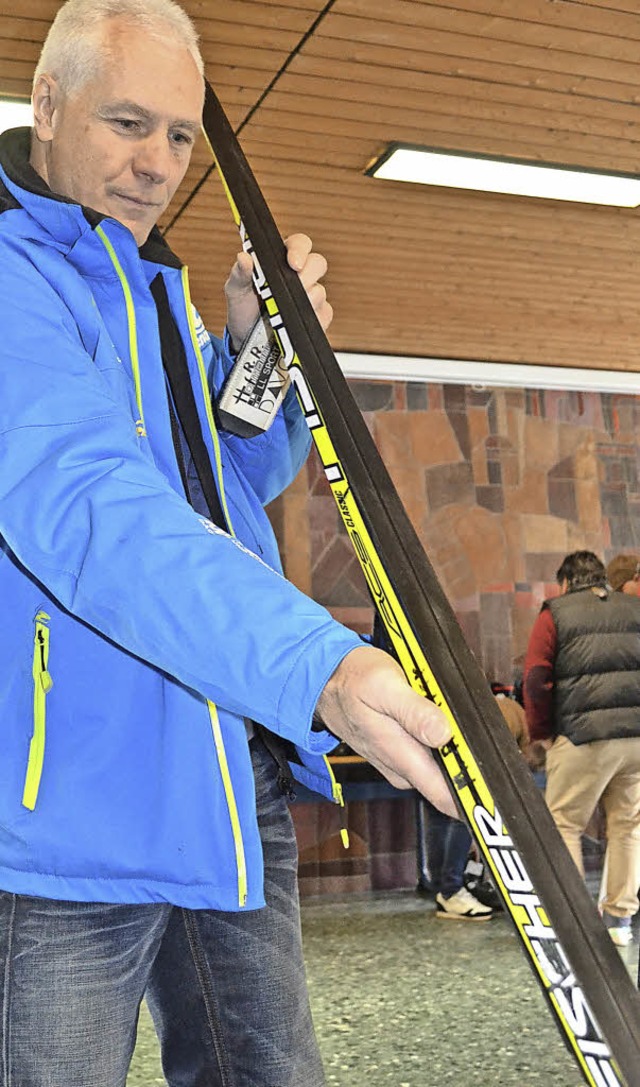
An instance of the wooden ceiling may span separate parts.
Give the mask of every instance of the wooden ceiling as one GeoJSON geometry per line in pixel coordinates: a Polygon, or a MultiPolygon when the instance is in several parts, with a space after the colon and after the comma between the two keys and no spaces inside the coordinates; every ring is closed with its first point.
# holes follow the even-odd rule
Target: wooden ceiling
{"type": "MultiPolygon", "coordinates": [[[[640,370],[640,212],[465,192],[373,180],[362,173],[370,161],[392,140],[622,171],[640,170],[640,3],[636,0],[194,0],[183,2],[199,29],[208,76],[216,87],[283,233],[304,228],[330,260],[328,287],[337,314],[330,335],[336,350],[640,370]]],[[[194,297],[208,325],[219,330],[225,318],[221,286],[237,248],[236,233],[215,174],[189,199],[211,160],[202,144],[166,221],[172,246],[190,266],[194,297]]],[[[60,5],[59,0],[0,0],[0,94],[28,95],[32,70],[48,25],[60,5]]]]}

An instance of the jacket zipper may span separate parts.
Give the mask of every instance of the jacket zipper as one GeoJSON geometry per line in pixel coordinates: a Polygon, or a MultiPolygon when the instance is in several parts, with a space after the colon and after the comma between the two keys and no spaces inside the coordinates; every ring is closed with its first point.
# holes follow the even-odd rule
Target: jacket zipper
{"type": "Polygon", "coordinates": [[[132,293],[124,271],[112,244],[103,228],[98,226],[96,232],[105,247],[119,279],[123,292],[127,316],[130,360],[134,379],[138,417],[136,421],[136,432],[139,437],[147,437],[142,401],[141,385],[135,308],[132,293]]]}
{"type": "MultiPolygon", "coordinates": [[[[209,711],[220,772],[222,777],[232,829],[236,859],[238,879],[238,897],[240,908],[246,904],[247,896],[247,876],[245,852],[237,806],[216,707],[214,703],[208,702],[209,711]]],[[[216,472],[221,505],[229,532],[233,536],[235,536],[227,504],[224,486],[219,440],[213,414],[206,370],[198,342],[193,313],[188,276],[188,269],[186,265],[182,268],[182,285],[186,316],[202,387],[206,415],[214,450],[216,472]]]]}
{"type": "Polygon", "coordinates": [[[229,769],[216,706],[213,702],[208,702],[209,712],[216,751],[224,788],[231,823],[234,845],[238,877],[238,899],[240,907],[245,907],[247,899],[247,878],[246,859],[238,811],[229,769]]]}
{"type": "Polygon", "coordinates": [[[34,645],[32,669],[34,688],[33,713],[33,732],[30,744],[26,776],[22,800],[22,805],[31,811],[35,810],[43,768],[46,738],[46,696],[53,686],[53,681],[48,669],[50,631],[48,625],[51,617],[43,611],[39,611],[35,619],[34,645]]]}
{"type": "Polygon", "coordinates": [[[325,754],[324,759],[331,781],[333,798],[334,802],[340,806],[341,827],[340,832],[342,842],[344,849],[349,849],[350,845],[349,834],[346,823],[346,811],[344,798],[341,784],[337,782],[334,772],[327,756],[325,754]]]}

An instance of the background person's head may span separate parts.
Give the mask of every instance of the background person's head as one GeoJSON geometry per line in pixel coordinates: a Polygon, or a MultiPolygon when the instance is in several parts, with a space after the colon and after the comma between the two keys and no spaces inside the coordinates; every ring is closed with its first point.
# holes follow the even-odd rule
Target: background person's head
{"type": "Polygon", "coordinates": [[[34,118],[31,163],[55,193],[123,222],[142,245],[172,198],[185,173],[200,126],[204,94],[203,69],[195,28],[184,11],[171,0],[67,0],[56,17],[46,40],[35,72],[33,94],[34,118]]]}
{"type": "Polygon", "coordinates": [[[618,554],[609,561],[606,570],[607,579],[613,591],[620,591],[632,595],[637,595],[640,588],[640,556],[631,554],[618,554]]]}
{"type": "Polygon", "coordinates": [[[556,573],[556,579],[563,593],[596,586],[604,586],[606,582],[606,573],[604,565],[601,561],[593,552],[584,550],[574,552],[566,556],[556,573]]]}

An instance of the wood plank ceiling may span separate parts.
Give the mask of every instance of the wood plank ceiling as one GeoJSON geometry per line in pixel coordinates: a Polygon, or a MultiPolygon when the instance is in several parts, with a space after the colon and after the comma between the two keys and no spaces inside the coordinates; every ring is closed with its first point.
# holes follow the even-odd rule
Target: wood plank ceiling
{"type": "MultiPolygon", "coordinates": [[[[634,0],[225,0],[183,0],[200,31],[207,72],[234,124],[283,233],[305,228],[330,261],[328,286],[337,312],[330,337],[337,350],[509,361],[640,370],[639,212],[380,182],[362,175],[368,163],[392,140],[607,169],[638,171],[640,163],[640,2],[634,0]]],[[[170,243],[190,266],[194,296],[208,326],[219,329],[224,319],[221,286],[237,248],[235,231],[215,175],[188,200],[209,164],[208,153],[201,145],[168,219],[170,243]]],[[[0,94],[28,96],[31,73],[49,22],[60,5],[58,0],[0,0],[0,94]]]]}

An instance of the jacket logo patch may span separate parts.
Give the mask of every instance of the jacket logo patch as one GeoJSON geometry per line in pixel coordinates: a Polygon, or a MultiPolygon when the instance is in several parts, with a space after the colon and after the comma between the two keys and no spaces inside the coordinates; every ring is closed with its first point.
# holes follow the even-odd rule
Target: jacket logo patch
{"type": "Polygon", "coordinates": [[[207,518],[199,517],[198,520],[208,534],[212,535],[225,537],[241,551],[267,569],[274,573],[279,577],[282,577],[278,571],[274,569],[266,563],[258,556],[235,537],[232,536],[207,518]]]}
{"type": "Polygon", "coordinates": [[[192,306],[195,326],[195,331],[199,348],[202,350],[211,342],[209,334],[202,319],[194,306],[192,306]]]}

